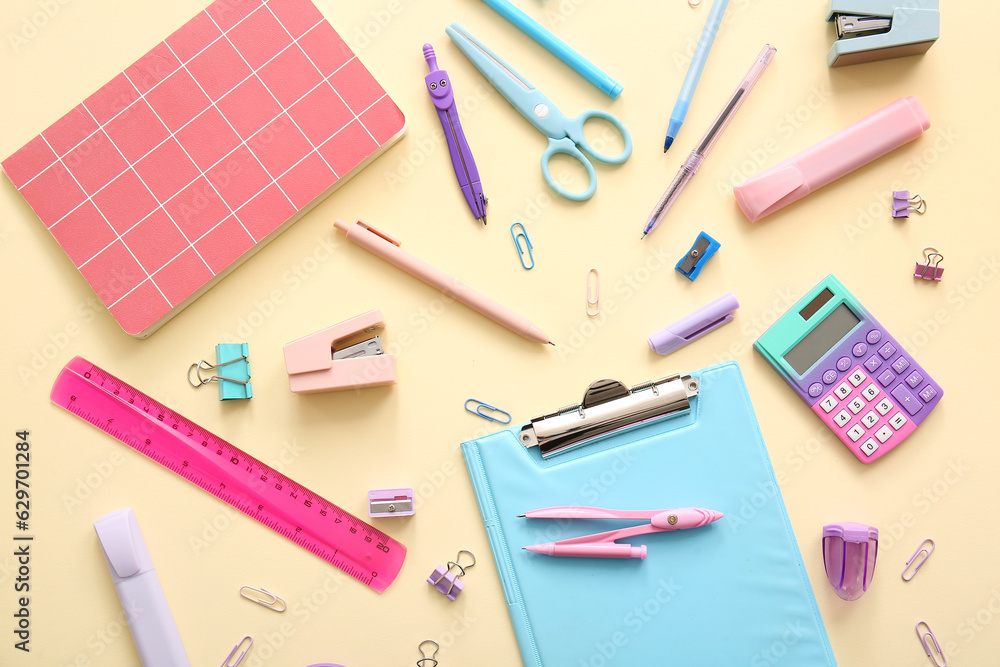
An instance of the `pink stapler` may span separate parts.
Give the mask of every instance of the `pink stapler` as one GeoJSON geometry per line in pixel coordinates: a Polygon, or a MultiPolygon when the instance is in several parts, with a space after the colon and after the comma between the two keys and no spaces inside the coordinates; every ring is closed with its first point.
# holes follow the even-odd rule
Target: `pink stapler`
{"type": "Polygon", "coordinates": [[[395,361],[394,355],[385,353],[379,335],[371,335],[385,327],[380,311],[376,309],[294,341],[284,346],[284,355],[291,391],[298,393],[312,393],[388,385],[396,382],[395,361]]]}

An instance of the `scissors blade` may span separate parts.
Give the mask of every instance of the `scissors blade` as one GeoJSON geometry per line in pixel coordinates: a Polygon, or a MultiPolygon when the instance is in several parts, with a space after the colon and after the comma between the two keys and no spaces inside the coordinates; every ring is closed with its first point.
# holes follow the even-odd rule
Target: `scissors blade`
{"type": "Polygon", "coordinates": [[[476,39],[456,22],[446,28],[446,32],[453,41],[463,52],[466,56],[480,71],[510,102],[514,103],[508,92],[512,90],[527,91],[533,90],[534,86],[496,54],[476,39]]]}

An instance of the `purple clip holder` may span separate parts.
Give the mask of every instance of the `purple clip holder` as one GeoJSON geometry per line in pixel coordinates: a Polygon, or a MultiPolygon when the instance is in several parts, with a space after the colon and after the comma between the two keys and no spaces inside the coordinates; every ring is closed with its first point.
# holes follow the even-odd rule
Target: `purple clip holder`
{"type": "Polygon", "coordinates": [[[455,573],[451,571],[449,565],[438,566],[427,579],[428,583],[435,587],[436,590],[447,597],[449,600],[454,601],[464,588],[465,584],[459,579],[460,573],[455,573]]]}
{"type": "Polygon", "coordinates": [[[873,578],[876,562],[878,546],[878,532],[877,528],[863,524],[851,522],[842,522],[823,526],[823,551],[824,565],[829,582],[838,596],[845,600],[852,601],[858,599],[868,588],[873,578]]]}

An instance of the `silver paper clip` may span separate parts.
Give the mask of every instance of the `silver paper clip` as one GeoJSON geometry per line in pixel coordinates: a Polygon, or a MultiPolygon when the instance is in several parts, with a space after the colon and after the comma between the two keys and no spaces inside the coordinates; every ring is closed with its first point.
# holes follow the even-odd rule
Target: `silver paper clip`
{"type": "Polygon", "coordinates": [[[435,641],[428,639],[423,641],[418,645],[418,649],[422,657],[415,663],[419,667],[435,667],[439,664],[435,657],[440,647],[435,641]],[[433,645],[433,652],[432,650],[429,656],[424,648],[425,643],[433,645]]]}
{"type": "Polygon", "coordinates": [[[597,316],[600,312],[600,278],[599,271],[595,268],[591,268],[588,273],[587,278],[587,299],[586,312],[588,316],[593,317],[597,316]],[[593,281],[590,279],[593,275],[593,281]]]}
{"type": "Polygon", "coordinates": [[[533,268],[534,262],[532,251],[533,246],[522,223],[518,222],[511,225],[510,231],[516,247],[523,268],[529,270],[533,268]],[[525,253],[531,261],[529,266],[525,261],[525,253]],[[514,228],[520,226],[521,232],[515,232],[514,228]],[[522,237],[526,247],[522,247],[521,242],[522,237]]]}
{"type": "Polygon", "coordinates": [[[227,657],[221,667],[235,667],[240,664],[240,663],[247,654],[252,646],[253,640],[251,636],[245,636],[233,649],[227,657]],[[246,648],[239,655],[234,658],[237,652],[245,643],[247,643],[246,648]]]}
{"type": "Polygon", "coordinates": [[[465,405],[466,411],[481,417],[489,421],[504,424],[510,424],[512,419],[510,413],[491,405],[487,404],[476,399],[471,398],[466,400],[465,405]],[[503,416],[500,418],[494,417],[490,412],[503,416]],[[470,403],[472,403],[475,409],[470,408],[470,403]],[[505,415],[506,420],[502,419],[505,415]]]}
{"type": "Polygon", "coordinates": [[[241,596],[256,603],[276,611],[280,613],[286,610],[287,606],[284,600],[273,593],[262,587],[258,589],[248,586],[243,586],[239,591],[241,596]],[[247,591],[252,592],[254,595],[249,595],[247,591]]]}
{"type": "Polygon", "coordinates": [[[926,247],[923,251],[924,262],[917,262],[915,266],[914,277],[929,280],[940,282],[943,275],[944,268],[940,266],[944,256],[933,247],[926,247]]]}
{"type": "Polygon", "coordinates": [[[902,579],[907,582],[913,579],[919,570],[929,557],[935,548],[935,544],[932,539],[927,538],[919,545],[917,550],[913,554],[907,562],[901,575],[902,579]],[[914,563],[912,571],[907,577],[907,572],[914,563]],[[929,548],[924,546],[929,543],[929,548]]]}
{"type": "Polygon", "coordinates": [[[916,631],[927,656],[932,660],[933,664],[937,667],[947,667],[947,659],[943,652],[939,643],[926,621],[921,620],[916,625],[916,631]],[[931,641],[934,648],[934,653],[928,643],[928,637],[931,641]],[[922,633],[920,629],[921,623],[927,630],[922,633]],[[941,661],[937,660],[940,655],[941,661]]]}
{"type": "Polygon", "coordinates": [[[467,550],[460,550],[457,555],[455,561],[450,561],[445,565],[438,566],[426,580],[439,592],[446,596],[449,600],[454,601],[466,585],[459,579],[466,574],[466,570],[474,566],[477,562],[473,553],[467,550]],[[462,552],[468,554],[473,561],[469,564],[464,566],[460,564],[462,552]],[[457,572],[452,572],[453,568],[457,572]]]}

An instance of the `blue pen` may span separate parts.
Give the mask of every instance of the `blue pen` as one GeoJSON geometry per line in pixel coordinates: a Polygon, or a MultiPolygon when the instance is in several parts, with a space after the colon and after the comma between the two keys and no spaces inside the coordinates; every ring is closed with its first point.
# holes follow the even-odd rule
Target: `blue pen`
{"type": "Polygon", "coordinates": [[[623,90],[623,86],[578,53],[553,34],[507,0],[483,0],[483,2],[541,45],[603,92],[613,99],[617,99],[623,90]]]}
{"type": "Polygon", "coordinates": [[[702,32],[694,55],[688,69],[674,108],[671,115],[664,145],[664,153],[668,150],[682,125],[710,51],[724,15],[729,0],[715,0],[702,32]]]}

